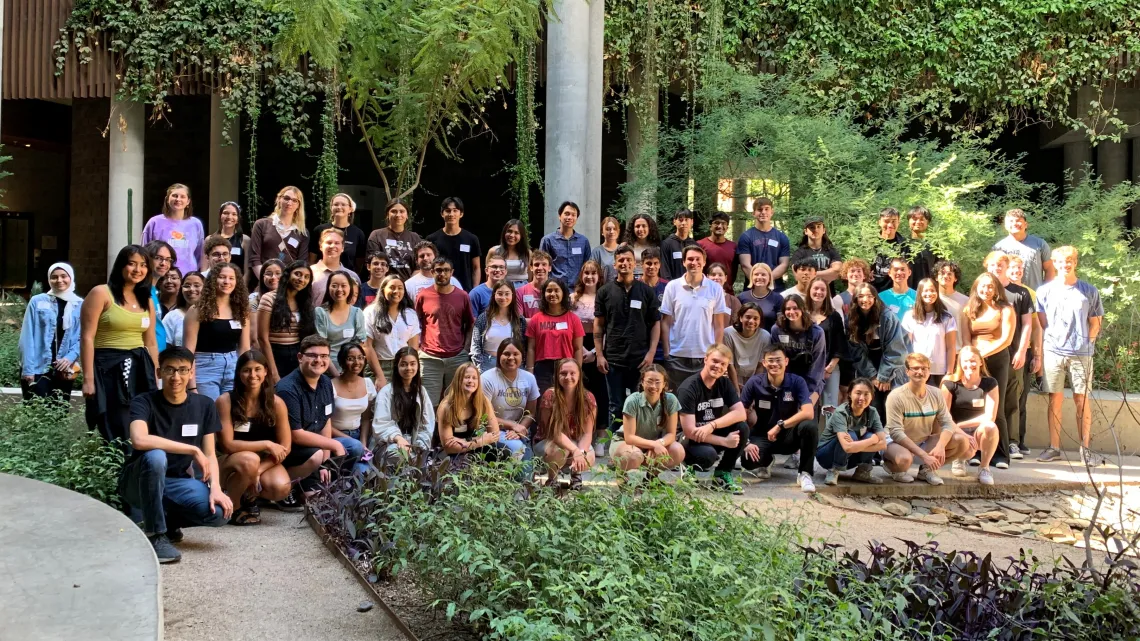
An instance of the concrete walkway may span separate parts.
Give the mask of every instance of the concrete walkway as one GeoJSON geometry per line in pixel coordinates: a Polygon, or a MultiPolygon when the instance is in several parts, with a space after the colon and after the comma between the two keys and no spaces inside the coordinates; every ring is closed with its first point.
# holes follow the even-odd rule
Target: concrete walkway
{"type": "Polygon", "coordinates": [[[157,561],[150,544],[137,526],[119,512],[89,497],[38,481],[0,474],[0,569],[0,639],[152,641],[162,638],[163,616],[159,594],[160,581],[157,561]]]}

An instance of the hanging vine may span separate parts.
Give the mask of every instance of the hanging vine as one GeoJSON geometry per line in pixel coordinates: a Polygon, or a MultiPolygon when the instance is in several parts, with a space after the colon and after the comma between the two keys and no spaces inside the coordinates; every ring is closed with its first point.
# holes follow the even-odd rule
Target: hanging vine
{"type": "Polygon", "coordinates": [[[258,139],[258,133],[257,129],[260,112],[260,107],[256,104],[248,113],[247,127],[249,140],[248,165],[245,189],[245,205],[244,209],[247,229],[251,229],[258,216],[258,211],[260,204],[258,194],[257,171],[258,139]]]}
{"type": "MultiPolygon", "coordinates": [[[[330,74],[330,79],[325,86],[325,100],[321,118],[322,132],[322,150],[318,160],[314,180],[314,194],[318,203],[327,204],[338,191],[339,179],[339,168],[337,150],[336,128],[339,118],[339,87],[335,84],[335,71],[330,74]]],[[[327,223],[331,212],[327,207],[322,207],[322,220],[327,223]]]]}
{"type": "Polygon", "coordinates": [[[509,168],[512,175],[511,187],[519,217],[525,227],[529,227],[530,189],[535,186],[542,190],[543,184],[537,156],[537,134],[538,124],[535,116],[536,56],[535,47],[532,43],[526,49],[517,66],[515,87],[516,107],[516,135],[517,155],[516,164],[509,168]]]}

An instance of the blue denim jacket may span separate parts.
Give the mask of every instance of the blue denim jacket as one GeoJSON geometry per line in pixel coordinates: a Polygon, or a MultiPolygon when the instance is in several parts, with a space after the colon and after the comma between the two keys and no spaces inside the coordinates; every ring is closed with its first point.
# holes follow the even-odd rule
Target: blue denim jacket
{"type": "MultiPolygon", "coordinates": [[[[22,376],[34,376],[46,373],[52,366],[51,354],[52,342],[55,337],[58,310],[57,305],[67,305],[47,292],[32,296],[26,308],[19,343],[22,376]]],[[[60,345],[58,356],[76,362],[79,357],[80,327],[80,307],[77,303],[71,311],[70,327],[66,330],[60,345]]]]}

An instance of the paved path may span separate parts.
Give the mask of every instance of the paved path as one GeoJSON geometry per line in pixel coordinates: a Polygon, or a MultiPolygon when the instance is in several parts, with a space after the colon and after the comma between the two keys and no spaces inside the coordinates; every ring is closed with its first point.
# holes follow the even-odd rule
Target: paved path
{"type": "Polygon", "coordinates": [[[0,567],[0,639],[48,641],[80,639],[126,641],[152,641],[161,638],[163,617],[159,597],[159,569],[153,550],[140,529],[121,513],[89,497],[37,481],[0,473],[0,567]]]}

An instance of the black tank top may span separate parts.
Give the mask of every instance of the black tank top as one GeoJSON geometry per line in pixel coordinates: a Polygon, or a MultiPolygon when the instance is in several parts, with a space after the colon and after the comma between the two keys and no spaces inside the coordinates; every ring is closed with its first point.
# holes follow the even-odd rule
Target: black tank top
{"type": "Polygon", "coordinates": [[[200,323],[197,338],[196,352],[203,353],[223,353],[236,352],[238,348],[242,329],[239,321],[232,319],[218,319],[200,323]]]}
{"type": "Polygon", "coordinates": [[[234,439],[241,441],[258,441],[267,440],[276,442],[276,432],[275,427],[270,425],[264,417],[260,415],[251,419],[248,423],[238,424],[234,423],[234,439]]]}

